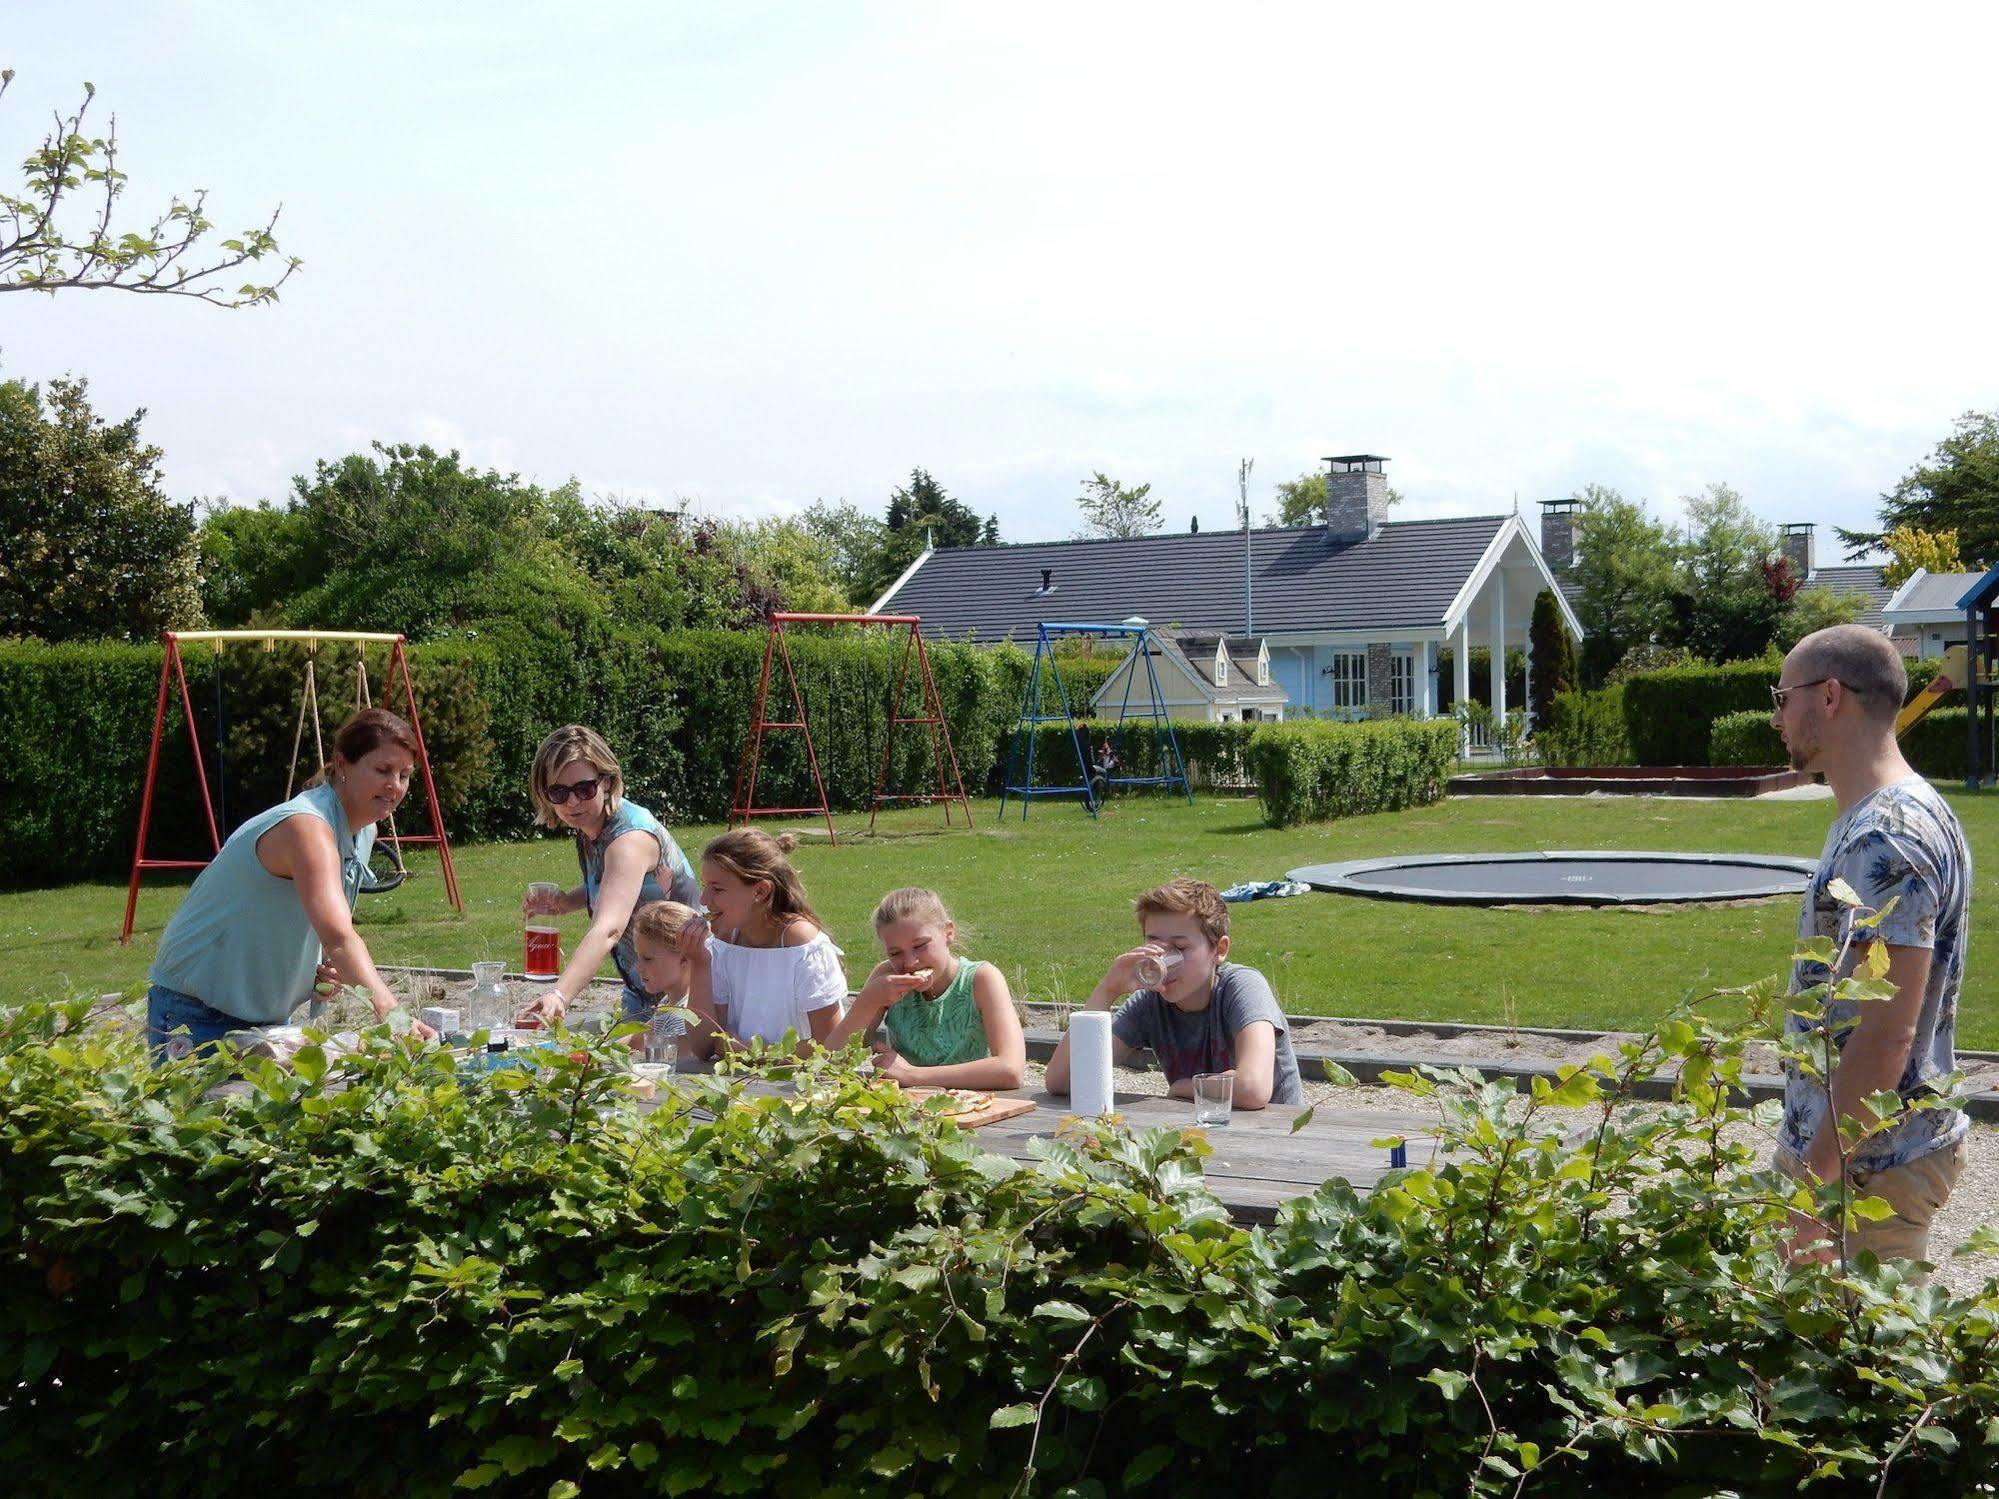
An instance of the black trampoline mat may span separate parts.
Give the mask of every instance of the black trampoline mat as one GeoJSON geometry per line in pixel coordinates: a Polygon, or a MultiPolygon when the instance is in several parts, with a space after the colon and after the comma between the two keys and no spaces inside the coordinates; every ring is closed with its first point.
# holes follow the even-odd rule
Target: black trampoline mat
{"type": "Polygon", "coordinates": [[[1741,900],[1800,894],[1815,866],[1813,861],[1782,856],[1623,852],[1550,852],[1502,855],[1421,855],[1309,866],[1288,872],[1290,877],[1327,892],[1429,902],[1473,904],[1626,904],[1741,900]]]}

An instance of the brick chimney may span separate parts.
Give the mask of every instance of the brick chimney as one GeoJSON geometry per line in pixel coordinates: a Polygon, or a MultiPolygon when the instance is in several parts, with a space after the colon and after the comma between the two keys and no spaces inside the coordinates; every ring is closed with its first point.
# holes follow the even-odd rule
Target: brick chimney
{"type": "Polygon", "coordinates": [[[1781,526],[1781,554],[1790,564],[1791,571],[1801,585],[1810,578],[1815,566],[1814,523],[1789,523],[1781,526]]]}
{"type": "Polygon", "coordinates": [[[1327,457],[1329,464],[1327,514],[1327,543],[1344,544],[1370,540],[1377,534],[1386,516],[1388,497],[1384,468],[1386,457],[1362,454],[1327,457]]]}
{"type": "Polygon", "coordinates": [[[1542,508],[1540,542],[1540,550],[1550,569],[1559,574],[1566,573],[1573,564],[1575,553],[1575,517],[1581,503],[1573,498],[1541,501],[1542,508]]]}

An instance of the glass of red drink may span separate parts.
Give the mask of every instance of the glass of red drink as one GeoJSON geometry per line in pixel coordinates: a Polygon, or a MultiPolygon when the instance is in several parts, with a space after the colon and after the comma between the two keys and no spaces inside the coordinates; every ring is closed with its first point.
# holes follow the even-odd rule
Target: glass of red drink
{"type": "MultiPolygon", "coordinates": [[[[551,981],[560,975],[562,965],[560,932],[553,911],[546,914],[530,914],[525,919],[523,973],[530,980],[551,981]]],[[[561,894],[560,887],[550,882],[533,882],[527,887],[531,906],[552,904],[561,894]]]]}

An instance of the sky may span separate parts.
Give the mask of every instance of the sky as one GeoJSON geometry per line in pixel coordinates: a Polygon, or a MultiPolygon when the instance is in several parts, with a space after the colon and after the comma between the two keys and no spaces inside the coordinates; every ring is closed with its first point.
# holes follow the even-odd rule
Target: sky
{"type": "Polygon", "coordinates": [[[1014,4],[84,4],[0,20],[0,64],[18,74],[0,107],[0,154],[17,161],[93,81],[93,116],[117,115],[129,219],[199,186],[229,233],[283,204],[279,241],[306,263],[274,307],[239,311],[107,292],[0,297],[0,376],[85,376],[104,415],[142,408],[176,499],[279,500],[295,475],[375,440],[426,442],[543,483],[751,518],[844,498],[875,512],[918,465],[1014,541],[1071,535],[1080,480],[1095,471],[1152,487],[1170,529],[1233,523],[1238,459],[1252,458],[1251,505],[1331,454],[1382,453],[1407,517],[1497,513],[1604,483],[1678,518],[1678,497],[1728,482],[1768,521],[1868,527],[1881,495],[1969,410],[1999,406],[1988,59],[1999,49],[1999,7],[1014,4]]]}

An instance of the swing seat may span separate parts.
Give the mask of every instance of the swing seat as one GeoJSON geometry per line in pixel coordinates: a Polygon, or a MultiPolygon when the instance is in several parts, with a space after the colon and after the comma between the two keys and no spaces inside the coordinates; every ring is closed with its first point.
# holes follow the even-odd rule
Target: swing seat
{"type": "Polygon", "coordinates": [[[408,878],[409,874],[393,847],[379,844],[373,850],[359,886],[359,892],[363,894],[380,894],[395,890],[408,878]]]}

